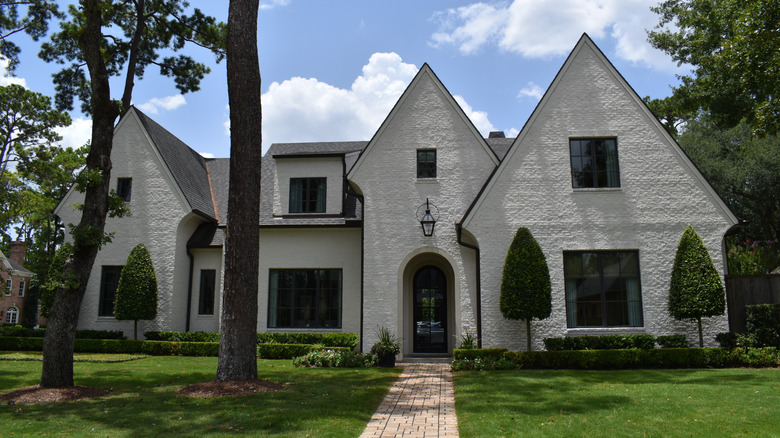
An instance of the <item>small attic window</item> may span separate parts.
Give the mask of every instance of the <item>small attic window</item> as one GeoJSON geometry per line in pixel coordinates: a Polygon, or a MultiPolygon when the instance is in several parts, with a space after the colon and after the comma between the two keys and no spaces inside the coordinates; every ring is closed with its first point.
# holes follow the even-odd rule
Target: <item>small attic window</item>
{"type": "Polygon", "coordinates": [[[417,178],[436,178],[437,174],[436,157],[436,149],[417,149],[417,178]]]}
{"type": "Polygon", "coordinates": [[[132,190],[132,178],[118,178],[117,183],[117,194],[126,202],[130,202],[132,190]]]}

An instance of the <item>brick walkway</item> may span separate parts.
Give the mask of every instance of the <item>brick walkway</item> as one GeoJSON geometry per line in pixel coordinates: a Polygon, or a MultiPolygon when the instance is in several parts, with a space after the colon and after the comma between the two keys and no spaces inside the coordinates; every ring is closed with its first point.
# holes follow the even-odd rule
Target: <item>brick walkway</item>
{"type": "Polygon", "coordinates": [[[459,437],[455,409],[452,376],[449,363],[400,363],[404,370],[369,422],[360,438],[389,437],[429,437],[450,438],[459,437]]]}

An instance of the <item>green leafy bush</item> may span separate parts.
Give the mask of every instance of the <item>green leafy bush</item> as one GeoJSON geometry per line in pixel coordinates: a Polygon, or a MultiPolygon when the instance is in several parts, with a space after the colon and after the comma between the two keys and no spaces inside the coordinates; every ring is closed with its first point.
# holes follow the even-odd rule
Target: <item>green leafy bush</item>
{"type": "Polygon", "coordinates": [[[362,353],[351,350],[335,350],[329,349],[327,350],[312,351],[303,356],[298,356],[293,359],[294,366],[299,367],[326,367],[349,368],[356,368],[371,367],[376,364],[376,355],[362,353]]]}
{"type": "Polygon", "coordinates": [[[752,275],[769,274],[780,265],[780,250],[776,242],[770,240],[765,242],[748,240],[744,242],[738,242],[734,237],[727,239],[728,251],[728,261],[729,273],[733,275],[752,275]]]}
{"type": "Polygon", "coordinates": [[[456,360],[489,359],[494,361],[504,357],[504,353],[508,352],[508,348],[484,348],[482,349],[455,349],[453,352],[453,359],[456,360]]]}
{"type": "Polygon", "coordinates": [[[469,332],[464,333],[461,337],[457,349],[475,349],[479,348],[478,345],[478,340],[476,336],[469,332]]]}
{"type": "Polygon", "coordinates": [[[655,348],[655,338],[653,335],[641,334],[634,334],[630,335],[613,335],[591,336],[583,336],[552,338],[545,338],[543,341],[547,351],[591,350],[626,349],[634,348],[647,350],[655,348]]]}
{"type": "Polygon", "coordinates": [[[688,344],[686,339],[684,335],[680,334],[676,335],[657,336],[654,341],[662,348],[687,348],[688,344]]]}
{"type": "Polygon", "coordinates": [[[161,331],[148,331],[143,334],[147,340],[158,341],[196,342],[219,342],[220,338],[219,333],[205,332],[201,331],[191,332],[161,331]]]}
{"type": "Polygon", "coordinates": [[[503,357],[499,359],[487,358],[459,359],[452,360],[452,371],[479,371],[502,370],[511,370],[516,368],[515,363],[503,357]]]}
{"type": "MultiPolygon", "coordinates": [[[[257,344],[258,357],[265,359],[292,359],[296,357],[305,355],[312,351],[322,350],[326,348],[323,344],[257,344]]],[[[327,347],[332,350],[347,351],[351,350],[351,349],[344,347],[327,347]]]]}
{"type": "Polygon", "coordinates": [[[702,318],[724,314],[726,308],[725,293],[720,277],[704,244],[694,229],[689,225],[685,230],[679,243],[672,271],[669,294],[668,310],[673,318],[680,320],[689,319],[697,322],[699,334],[699,346],[703,348],[702,318]]]}
{"type": "Polygon", "coordinates": [[[139,243],[131,251],[121,272],[115,297],[114,306],[114,315],[117,320],[134,320],[134,339],[137,339],[137,326],[138,320],[153,320],[157,315],[158,289],[156,276],[151,257],[147,249],[143,244],[139,243]]]}
{"type": "Polygon", "coordinates": [[[57,251],[49,267],[46,280],[42,287],[42,291],[39,303],[40,307],[40,312],[43,317],[48,317],[50,309],[54,302],[55,294],[58,287],[64,286],[64,282],[62,277],[66,261],[74,251],[70,243],[64,243],[57,251]]]}
{"type": "Polygon", "coordinates": [[[759,347],[767,347],[769,346],[780,347],[780,304],[761,304],[746,306],[746,327],[748,333],[755,342],[754,346],[759,347]]]}
{"type": "Polygon", "coordinates": [[[359,339],[358,335],[354,333],[316,333],[294,332],[288,333],[257,333],[257,340],[258,344],[272,343],[277,344],[321,344],[327,347],[345,347],[353,349],[357,346],[359,339]]]}
{"type": "MultiPolygon", "coordinates": [[[[0,336],[23,337],[38,337],[43,338],[45,335],[45,329],[40,328],[36,329],[27,328],[17,325],[13,326],[4,326],[0,327],[0,336]]],[[[76,330],[76,339],[125,339],[123,331],[101,330],[76,330]]]]}
{"type": "Polygon", "coordinates": [[[531,330],[530,323],[533,318],[541,320],[546,319],[551,313],[552,306],[551,291],[551,282],[548,268],[544,254],[539,245],[527,228],[521,227],[517,231],[507,253],[503,269],[499,303],[499,307],[504,318],[514,320],[522,320],[526,321],[527,349],[531,351],[531,330]]]}

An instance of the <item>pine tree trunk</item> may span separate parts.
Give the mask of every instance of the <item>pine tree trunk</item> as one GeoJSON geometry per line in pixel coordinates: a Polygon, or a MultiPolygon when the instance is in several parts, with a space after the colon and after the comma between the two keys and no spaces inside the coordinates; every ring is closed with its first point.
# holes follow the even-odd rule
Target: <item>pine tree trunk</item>
{"type": "Polygon", "coordinates": [[[261,147],[261,82],[257,49],[257,21],[259,0],[230,0],[227,33],[227,71],[231,129],[231,150],[227,232],[225,248],[225,271],[219,355],[216,381],[257,379],[256,339],[258,303],[260,173],[261,147]]]}
{"type": "Polygon", "coordinates": [[[532,349],[531,334],[531,320],[530,318],[526,320],[526,324],[527,342],[527,351],[531,351],[532,349]]]}
{"type": "Polygon", "coordinates": [[[698,317],[697,320],[698,325],[699,343],[700,348],[703,348],[703,337],[702,322],[701,317],[698,317]]]}
{"type": "Polygon", "coordinates": [[[43,361],[40,385],[44,387],[64,387],[73,386],[73,353],[76,327],[78,322],[80,306],[93,265],[102,240],[108,208],[111,163],[110,159],[113,137],[114,121],[119,114],[117,107],[111,102],[108,76],[102,56],[101,47],[103,43],[101,28],[102,19],[98,0],[85,0],[84,5],[85,29],[78,42],[89,69],[92,90],[92,139],[90,151],[87,157],[85,171],[96,171],[101,176],[100,180],[86,186],[81,220],[74,231],[74,252],[65,265],[63,277],[67,282],[65,287],[57,290],[50,314],[43,345],[43,361]]]}
{"type": "Polygon", "coordinates": [[[134,320],[134,340],[136,340],[138,339],[137,334],[137,330],[138,320],[134,320]]]}

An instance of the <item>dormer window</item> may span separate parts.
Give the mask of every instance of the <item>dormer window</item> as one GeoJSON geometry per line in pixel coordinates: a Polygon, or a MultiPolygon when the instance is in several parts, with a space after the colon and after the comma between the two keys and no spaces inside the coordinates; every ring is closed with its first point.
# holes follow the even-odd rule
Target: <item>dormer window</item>
{"type": "Polygon", "coordinates": [[[118,196],[126,202],[130,202],[132,189],[132,178],[118,178],[117,183],[117,189],[116,189],[118,196]]]}
{"type": "Polygon", "coordinates": [[[322,177],[316,178],[290,178],[289,213],[325,213],[326,205],[326,178],[322,177]]]}
{"type": "Polygon", "coordinates": [[[417,178],[436,178],[437,174],[436,157],[436,149],[417,149],[417,178]]]}

